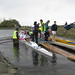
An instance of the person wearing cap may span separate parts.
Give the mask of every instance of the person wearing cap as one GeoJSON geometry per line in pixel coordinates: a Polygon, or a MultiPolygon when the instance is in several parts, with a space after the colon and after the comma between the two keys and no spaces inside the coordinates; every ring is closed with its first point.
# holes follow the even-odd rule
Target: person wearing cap
{"type": "Polygon", "coordinates": [[[33,37],[32,41],[36,40],[35,41],[38,45],[38,28],[39,30],[37,23],[37,21],[35,21],[34,24],[33,36],[33,37]]]}
{"type": "Polygon", "coordinates": [[[13,33],[13,44],[14,46],[19,45],[19,37],[18,33],[19,29],[17,27],[13,33]]]}

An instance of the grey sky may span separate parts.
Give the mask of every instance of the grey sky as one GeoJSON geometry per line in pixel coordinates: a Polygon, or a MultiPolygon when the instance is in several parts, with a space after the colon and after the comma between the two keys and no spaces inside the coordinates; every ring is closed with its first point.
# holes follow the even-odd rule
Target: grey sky
{"type": "Polygon", "coordinates": [[[0,0],[0,19],[4,19],[2,18],[8,19],[12,18],[17,20],[19,21],[21,25],[33,25],[33,24],[34,21],[38,21],[38,23],[40,19],[43,19],[45,23],[48,19],[51,21],[51,25],[55,19],[57,22],[57,24],[64,24],[66,20],[69,24],[70,23],[75,21],[75,7],[74,9],[75,5],[75,0],[0,0]]]}

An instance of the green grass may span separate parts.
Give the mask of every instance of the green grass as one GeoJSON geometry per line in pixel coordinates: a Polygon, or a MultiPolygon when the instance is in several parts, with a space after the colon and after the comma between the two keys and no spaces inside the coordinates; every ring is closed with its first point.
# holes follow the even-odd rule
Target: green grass
{"type": "Polygon", "coordinates": [[[65,26],[59,26],[57,31],[57,35],[63,37],[71,38],[74,39],[75,37],[75,27],[74,27],[69,30],[67,30],[63,27],[65,26]]]}

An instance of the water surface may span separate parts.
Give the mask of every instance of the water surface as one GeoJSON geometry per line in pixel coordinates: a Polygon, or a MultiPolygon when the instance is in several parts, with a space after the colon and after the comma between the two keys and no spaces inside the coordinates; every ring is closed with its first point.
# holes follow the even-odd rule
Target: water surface
{"type": "MultiPolygon", "coordinates": [[[[20,43],[20,45],[16,47],[13,46],[13,42],[12,41],[10,42],[0,44],[0,50],[3,56],[6,57],[7,60],[13,65],[15,65],[13,66],[19,69],[17,69],[18,71],[18,75],[64,75],[62,74],[67,75],[75,75],[75,63],[72,61],[71,61],[65,57],[58,54],[56,54],[57,58],[57,62],[56,63],[52,63],[51,60],[51,58],[45,55],[42,55],[42,54],[31,49],[26,47],[24,44],[20,43]]],[[[13,31],[14,30],[0,30],[1,37],[6,37],[10,35],[12,35],[13,31]]]]}

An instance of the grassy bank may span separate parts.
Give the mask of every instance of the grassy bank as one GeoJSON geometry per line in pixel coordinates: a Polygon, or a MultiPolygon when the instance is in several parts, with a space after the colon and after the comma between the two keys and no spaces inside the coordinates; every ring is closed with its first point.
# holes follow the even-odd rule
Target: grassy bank
{"type": "Polygon", "coordinates": [[[67,30],[63,27],[65,26],[59,26],[58,28],[57,35],[63,37],[72,38],[70,39],[75,39],[75,27],[74,27],[69,30],[67,30]]]}

